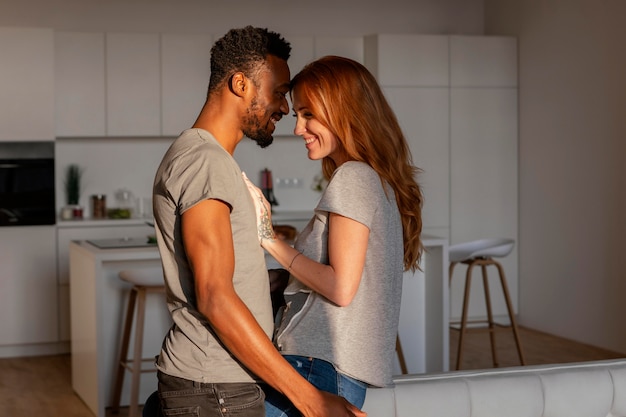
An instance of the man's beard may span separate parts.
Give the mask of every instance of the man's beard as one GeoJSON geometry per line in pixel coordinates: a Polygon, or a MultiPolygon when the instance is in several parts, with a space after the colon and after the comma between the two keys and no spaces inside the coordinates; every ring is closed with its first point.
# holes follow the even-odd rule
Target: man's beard
{"type": "Polygon", "coordinates": [[[262,148],[268,147],[273,141],[273,136],[268,130],[262,127],[260,119],[258,115],[259,106],[256,98],[252,100],[247,116],[244,119],[244,127],[243,131],[244,135],[253,140],[262,148]]]}

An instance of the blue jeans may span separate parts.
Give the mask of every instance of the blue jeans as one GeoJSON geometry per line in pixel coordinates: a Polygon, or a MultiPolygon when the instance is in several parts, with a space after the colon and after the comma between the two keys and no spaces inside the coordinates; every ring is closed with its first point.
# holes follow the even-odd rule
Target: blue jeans
{"type": "Polygon", "coordinates": [[[158,371],[159,385],[159,395],[161,403],[162,416],[193,417],[264,417],[264,393],[258,385],[253,383],[201,383],[171,376],[158,371]]]}
{"type": "MultiPolygon", "coordinates": [[[[318,359],[292,355],[287,355],[283,357],[306,379],[313,385],[319,389],[339,395],[345,398],[351,403],[360,409],[364,403],[366,392],[366,384],[337,372],[331,363],[318,359]]],[[[283,395],[267,385],[262,385],[266,397],[265,401],[266,417],[293,417],[302,415],[289,400],[283,395]]]]}

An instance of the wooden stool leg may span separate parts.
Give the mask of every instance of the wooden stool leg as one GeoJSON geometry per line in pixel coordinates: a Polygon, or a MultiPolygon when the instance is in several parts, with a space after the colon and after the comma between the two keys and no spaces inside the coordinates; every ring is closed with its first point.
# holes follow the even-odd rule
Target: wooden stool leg
{"type": "Polygon", "coordinates": [[[119,408],[121,399],[121,395],[125,371],[125,364],[127,359],[130,337],[134,315],[135,305],[137,297],[137,293],[134,286],[130,291],[121,345],[120,352],[116,368],[111,409],[115,413],[119,412],[119,408]]]}
{"type": "Polygon", "coordinates": [[[143,337],[145,317],[146,289],[144,288],[138,288],[138,303],[137,316],[135,330],[135,336],[132,369],[131,389],[130,394],[129,417],[138,417],[138,411],[139,389],[142,371],[143,337]]]}
{"type": "Polygon", "coordinates": [[[481,266],[483,281],[483,287],[485,299],[485,303],[487,312],[488,329],[489,333],[492,356],[493,367],[499,367],[497,356],[494,324],[490,293],[487,270],[487,265],[491,264],[491,260],[484,260],[481,262],[481,266]]]}
{"type": "Polygon", "coordinates": [[[451,262],[449,266],[449,285],[451,285],[453,274],[454,268],[457,262],[451,262]]]}
{"type": "Polygon", "coordinates": [[[518,329],[511,300],[510,299],[508,288],[505,276],[504,271],[500,263],[494,261],[494,263],[498,269],[501,283],[506,304],[511,323],[512,328],[521,365],[525,365],[525,361],[520,340],[518,329]]]}
{"type": "Polygon", "coordinates": [[[456,370],[459,370],[461,365],[464,340],[467,325],[468,315],[468,309],[470,296],[471,280],[472,269],[474,265],[474,261],[468,264],[466,276],[462,315],[457,352],[456,370]]]}
{"type": "Polygon", "coordinates": [[[407,374],[408,372],[400,340],[398,335],[396,339],[396,350],[402,374],[407,374]]]}

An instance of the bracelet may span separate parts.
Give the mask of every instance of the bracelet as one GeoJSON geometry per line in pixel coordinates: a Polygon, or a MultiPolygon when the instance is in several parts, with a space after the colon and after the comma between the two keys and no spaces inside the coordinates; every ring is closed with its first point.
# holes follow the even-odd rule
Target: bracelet
{"type": "Polygon", "coordinates": [[[300,253],[299,251],[292,259],[288,268],[288,272],[290,272],[292,268],[293,264],[295,260],[298,256],[302,255],[301,251],[300,253]]]}

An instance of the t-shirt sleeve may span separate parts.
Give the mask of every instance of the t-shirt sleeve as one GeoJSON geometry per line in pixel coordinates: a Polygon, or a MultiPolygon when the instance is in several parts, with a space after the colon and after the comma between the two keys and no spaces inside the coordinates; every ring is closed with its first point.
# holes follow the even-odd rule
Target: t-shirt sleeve
{"type": "Polygon", "coordinates": [[[316,209],[350,218],[371,228],[372,220],[376,214],[382,188],[379,176],[373,169],[364,163],[356,162],[346,162],[335,171],[316,209]]]}
{"type": "Polygon", "coordinates": [[[173,166],[172,174],[169,179],[173,183],[169,187],[170,192],[178,192],[178,196],[173,196],[182,214],[199,202],[208,199],[215,199],[220,200],[232,207],[235,197],[236,190],[240,189],[237,185],[237,181],[241,181],[241,176],[236,171],[226,155],[220,152],[190,154],[180,158],[173,166]]]}

